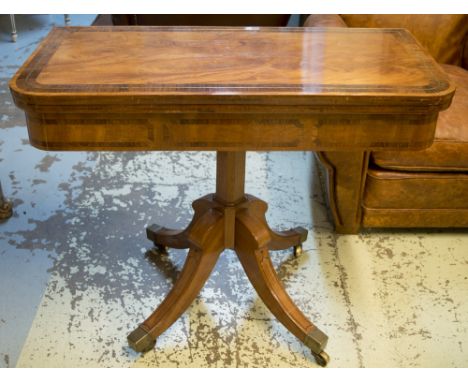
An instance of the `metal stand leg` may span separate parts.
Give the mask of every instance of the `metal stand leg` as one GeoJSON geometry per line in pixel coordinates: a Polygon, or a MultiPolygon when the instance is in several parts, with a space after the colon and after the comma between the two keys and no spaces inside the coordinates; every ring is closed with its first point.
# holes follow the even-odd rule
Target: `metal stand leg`
{"type": "Polygon", "coordinates": [[[16,42],[17,38],[17,33],[15,23],[15,19],[13,14],[10,14],[11,26],[11,36],[12,42],[16,42]]]}

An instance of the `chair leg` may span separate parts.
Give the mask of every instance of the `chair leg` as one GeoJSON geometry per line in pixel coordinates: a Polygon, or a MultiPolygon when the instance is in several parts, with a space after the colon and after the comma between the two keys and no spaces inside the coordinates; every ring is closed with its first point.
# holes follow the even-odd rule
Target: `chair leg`
{"type": "Polygon", "coordinates": [[[12,14],[10,14],[11,26],[11,36],[12,42],[16,42],[17,40],[17,34],[15,22],[15,16],[12,14]]]}
{"type": "Polygon", "coordinates": [[[361,203],[365,185],[366,176],[369,160],[369,152],[356,151],[354,152],[317,152],[316,155],[327,171],[327,189],[328,199],[336,231],[345,234],[354,234],[358,233],[361,227],[362,211],[361,203]]]}

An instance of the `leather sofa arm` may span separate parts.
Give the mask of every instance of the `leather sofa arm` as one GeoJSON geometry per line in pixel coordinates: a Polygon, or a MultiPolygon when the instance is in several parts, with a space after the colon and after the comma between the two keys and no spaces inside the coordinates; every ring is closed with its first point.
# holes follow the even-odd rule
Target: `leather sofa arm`
{"type": "Polygon", "coordinates": [[[343,20],[339,15],[331,14],[323,15],[325,14],[316,14],[318,15],[313,14],[308,17],[304,23],[303,27],[347,27],[346,23],[343,20]]]}

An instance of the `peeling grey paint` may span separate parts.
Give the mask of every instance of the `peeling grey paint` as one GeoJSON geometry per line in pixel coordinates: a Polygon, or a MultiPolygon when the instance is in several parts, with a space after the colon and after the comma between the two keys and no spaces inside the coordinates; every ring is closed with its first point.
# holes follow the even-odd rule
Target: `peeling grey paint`
{"type": "Polygon", "coordinates": [[[57,155],[47,155],[42,158],[41,162],[37,164],[34,168],[37,169],[42,172],[48,172],[50,168],[53,164],[55,162],[60,161],[60,160],[57,155]]]}

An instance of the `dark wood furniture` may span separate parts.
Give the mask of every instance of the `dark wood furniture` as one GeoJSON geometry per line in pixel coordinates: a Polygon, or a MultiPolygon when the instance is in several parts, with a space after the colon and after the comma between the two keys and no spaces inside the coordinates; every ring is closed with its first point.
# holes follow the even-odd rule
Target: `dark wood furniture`
{"type": "Polygon", "coordinates": [[[128,25],[151,26],[255,26],[278,27],[286,26],[290,18],[290,14],[114,14],[110,16],[112,24],[118,26],[128,25]]]}
{"type": "Polygon", "coordinates": [[[330,186],[328,196],[336,231],[342,233],[356,233],[363,227],[468,227],[468,15],[431,14],[426,15],[311,15],[304,24],[308,27],[368,27],[400,27],[408,29],[441,66],[457,89],[451,107],[440,114],[433,144],[427,149],[416,151],[373,150],[366,153],[343,153],[332,156],[322,152],[318,156],[327,169],[330,186]],[[370,158],[363,168],[360,161],[363,156],[370,158]],[[343,178],[338,174],[347,174],[343,178]],[[341,199],[341,203],[334,202],[341,199]]]}
{"type": "MultiPolygon", "coordinates": [[[[400,149],[423,148],[431,144],[439,111],[449,106],[454,90],[446,76],[405,30],[368,30],[279,28],[113,27],[55,28],[9,83],[16,105],[25,110],[31,145],[48,150],[217,150],[217,173],[216,192],[195,201],[193,222],[184,230],[172,230],[156,226],[147,228],[148,237],[159,247],[189,248],[187,259],[179,278],[165,300],[127,339],[136,351],[145,351],[153,347],[156,339],[183,313],[201,289],[224,248],[234,249],[257,292],[274,315],[311,350],[322,366],[329,361],[324,350],[328,337],[308,320],[288,296],[270,261],[269,251],[301,246],[308,232],[300,227],[280,233],[270,229],[265,219],[266,203],[244,192],[245,154],[246,150],[309,150],[361,152],[368,149],[400,149]]],[[[362,155],[356,165],[364,166],[368,158],[362,155]]]]}

